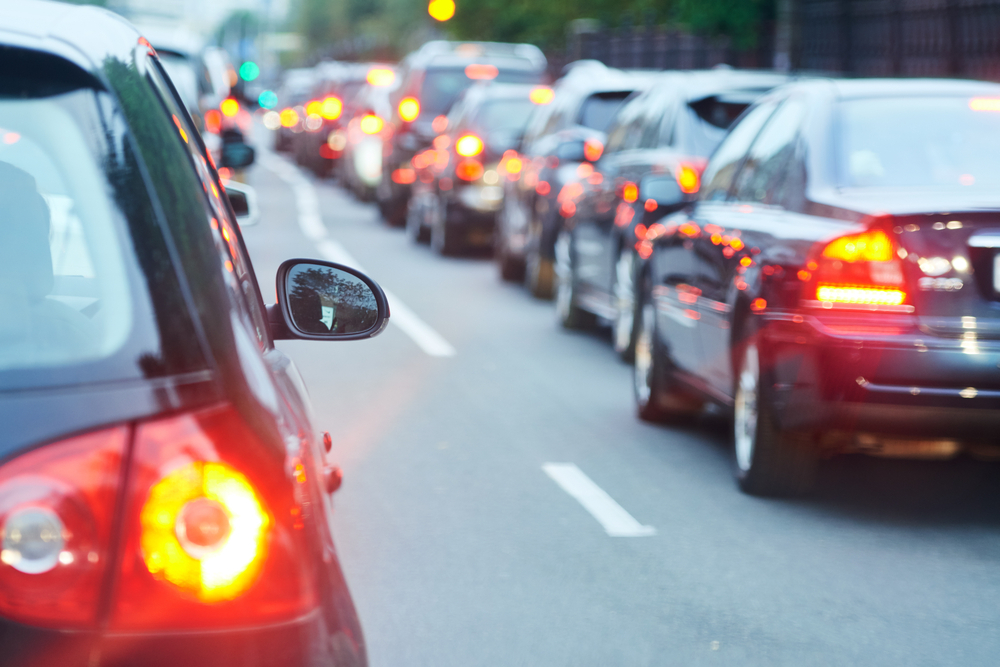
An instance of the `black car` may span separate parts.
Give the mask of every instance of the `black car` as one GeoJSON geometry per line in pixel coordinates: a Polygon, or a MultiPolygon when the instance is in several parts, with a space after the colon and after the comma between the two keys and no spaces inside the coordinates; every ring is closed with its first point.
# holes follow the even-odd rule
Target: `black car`
{"type": "Polygon", "coordinates": [[[416,175],[411,161],[414,155],[430,147],[434,138],[446,129],[446,116],[464,91],[477,82],[492,81],[499,83],[539,83],[544,79],[547,62],[540,50],[533,45],[483,42],[459,42],[431,41],[409,55],[400,65],[401,84],[389,95],[394,111],[391,121],[391,142],[384,154],[382,178],[376,191],[376,198],[383,217],[392,225],[401,226],[405,223],[412,188],[416,175]]]}
{"type": "Polygon", "coordinates": [[[645,259],[641,268],[641,329],[636,348],[635,387],[639,416],[649,419],[676,417],[708,400],[733,409],[736,475],[744,491],[761,494],[795,493],[807,489],[820,456],[841,452],[864,452],[887,456],[948,457],[963,449],[974,453],[993,449],[1000,418],[1000,189],[1000,85],[938,80],[815,80],[781,88],[752,106],[716,151],[706,169],[698,203],[650,226],[643,241],[645,259]]]}
{"type": "MultiPolygon", "coordinates": [[[[353,270],[314,260],[288,260],[277,272],[279,303],[266,308],[243,243],[238,220],[199,134],[148,42],[121,18],[103,10],[24,0],[0,28],[0,297],[4,310],[0,333],[0,651],[3,665],[366,665],[366,648],[330,535],[330,492],[339,485],[339,471],[325,464],[325,448],[310,421],[302,381],[290,360],[272,345],[276,338],[343,339],[371,337],[384,328],[389,312],[379,286],[353,270]]],[[[233,201],[245,210],[252,200],[233,201]]]]}
{"type": "Polygon", "coordinates": [[[471,87],[455,105],[448,117],[448,130],[434,139],[436,146],[413,159],[421,164],[407,216],[407,233],[413,240],[421,241],[428,237],[434,250],[441,254],[456,254],[469,247],[489,247],[493,242],[497,213],[502,207],[504,194],[503,183],[510,175],[511,160],[516,160],[515,147],[535,106],[551,101],[552,91],[549,87],[519,84],[488,83],[471,87]]]}
{"type": "Polygon", "coordinates": [[[674,179],[682,193],[692,199],[699,187],[701,173],[710,155],[737,117],[757,98],[789,78],[782,74],[718,69],[698,72],[676,72],[664,74],[645,92],[637,94],[621,107],[608,131],[607,147],[597,163],[577,176],[574,193],[564,191],[556,219],[562,222],[554,247],[558,291],[556,301],[560,320],[566,327],[578,327],[600,318],[613,323],[613,347],[625,360],[631,360],[634,344],[634,267],[638,242],[645,228],[668,211],[645,191],[655,180],[662,189],[662,176],[674,179]],[[641,187],[645,178],[652,177],[646,188],[641,187]]]}
{"type": "Polygon", "coordinates": [[[515,281],[523,276],[529,291],[538,298],[551,298],[554,286],[554,243],[562,219],[558,214],[558,197],[566,184],[578,180],[577,169],[581,164],[595,162],[600,156],[606,140],[605,132],[623,101],[655,80],[655,75],[648,72],[626,71],[610,68],[597,61],[577,61],[568,65],[564,75],[553,87],[555,94],[553,103],[537,110],[530,122],[519,148],[519,159],[523,169],[518,178],[505,183],[504,206],[498,218],[497,256],[502,278],[515,281]]]}

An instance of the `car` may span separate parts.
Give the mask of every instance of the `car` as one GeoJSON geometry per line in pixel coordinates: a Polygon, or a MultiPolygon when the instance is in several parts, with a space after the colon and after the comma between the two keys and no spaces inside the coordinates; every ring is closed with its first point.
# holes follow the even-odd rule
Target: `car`
{"type": "Polygon", "coordinates": [[[340,484],[340,471],[324,461],[331,441],[315,432],[302,380],[290,359],[273,345],[276,339],[338,340],[369,338],[387,326],[388,307],[379,285],[353,269],[318,260],[290,259],[277,272],[278,303],[265,307],[234,210],[252,207],[246,186],[226,192],[187,110],[148,41],[123,19],[101,8],[22,0],[0,26],[0,297],[6,311],[0,331],[0,544],[0,641],[3,665],[338,665],[365,666],[365,640],[330,536],[331,493],[340,484]]]}
{"type": "Polygon", "coordinates": [[[376,189],[382,177],[382,155],[390,130],[389,120],[393,112],[389,98],[391,92],[398,83],[398,78],[394,68],[382,65],[369,67],[366,80],[350,106],[352,115],[340,133],[330,136],[328,143],[343,147],[342,163],[340,173],[344,185],[361,201],[374,201],[376,189]]]}
{"type": "Polygon", "coordinates": [[[543,86],[489,82],[471,87],[455,105],[447,118],[447,131],[435,138],[433,147],[413,157],[413,163],[420,162],[407,220],[407,232],[414,241],[428,238],[435,251],[441,254],[457,254],[470,247],[492,247],[497,213],[503,206],[503,188],[500,182],[512,175],[511,162],[520,165],[514,149],[535,106],[551,102],[551,89],[543,86]]]}
{"type": "Polygon", "coordinates": [[[1000,85],[946,80],[816,80],[782,86],[752,106],[711,156],[696,203],[653,224],[646,233],[639,277],[641,321],[634,370],[637,411],[643,419],[675,419],[708,401],[732,411],[735,475],[743,491],[768,496],[808,491],[820,458],[842,452],[944,459],[962,451],[991,451],[1000,419],[1000,343],[999,195],[1000,175],[994,157],[1000,145],[1000,85]]]}
{"type": "Polygon", "coordinates": [[[571,62],[554,86],[554,99],[551,105],[541,107],[533,117],[518,148],[519,157],[523,170],[518,179],[505,182],[504,206],[499,215],[497,238],[497,257],[501,276],[507,280],[517,280],[522,277],[531,294],[537,298],[550,299],[554,292],[554,253],[555,239],[562,220],[558,214],[559,196],[566,184],[576,179],[577,168],[582,164],[596,162],[603,150],[608,127],[621,103],[638,90],[644,89],[656,76],[649,72],[609,68],[597,61],[586,60],[571,62]]]}
{"type": "Polygon", "coordinates": [[[289,152],[293,150],[293,137],[303,131],[303,124],[306,114],[305,105],[309,100],[309,96],[315,84],[318,73],[314,68],[294,68],[286,70],[282,73],[279,86],[276,92],[278,103],[280,121],[274,133],[274,150],[281,152],[289,152]]]}
{"type": "Polygon", "coordinates": [[[648,89],[631,97],[619,110],[609,130],[606,148],[593,166],[581,166],[560,192],[556,220],[560,221],[554,249],[557,283],[556,307],[561,324],[571,328],[589,325],[598,319],[612,323],[614,349],[624,360],[631,361],[635,337],[634,268],[639,234],[670,209],[661,209],[655,198],[641,196],[640,185],[646,176],[665,175],[674,178],[683,194],[693,196],[698,190],[702,168],[734,120],[757,98],[789,79],[788,75],[725,68],[702,71],[672,72],[661,75],[648,89]]]}
{"type": "Polygon", "coordinates": [[[433,139],[445,129],[446,117],[452,106],[464,91],[478,81],[494,81],[498,83],[542,83],[546,76],[547,61],[541,51],[533,45],[484,42],[452,42],[435,40],[427,43],[406,57],[400,65],[400,86],[389,96],[394,111],[391,121],[391,140],[383,160],[383,176],[375,194],[383,218],[391,225],[404,226],[415,175],[411,160],[414,155],[430,147],[433,139]]]}

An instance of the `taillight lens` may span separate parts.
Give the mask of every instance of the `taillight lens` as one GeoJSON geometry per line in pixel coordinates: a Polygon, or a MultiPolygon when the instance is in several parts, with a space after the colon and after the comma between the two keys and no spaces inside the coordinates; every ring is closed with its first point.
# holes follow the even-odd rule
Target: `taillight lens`
{"type": "Polygon", "coordinates": [[[817,254],[799,274],[800,279],[811,282],[814,286],[815,299],[822,302],[863,306],[897,306],[906,304],[908,296],[906,291],[902,263],[895,253],[894,245],[887,233],[880,229],[873,229],[861,233],[840,237],[825,244],[817,254]]]}
{"type": "Polygon", "coordinates": [[[327,120],[336,120],[342,115],[343,105],[341,100],[335,96],[327,96],[322,102],[319,109],[320,115],[327,120]]]}
{"type": "Polygon", "coordinates": [[[319,100],[310,100],[305,107],[307,116],[318,116],[321,114],[323,103],[319,100]]]}
{"type": "Polygon", "coordinates": [[[455,171],[457,177],[462,180],[469,182],[477,180],[483,175],[484,169],[481,163],[474,159],[464,159],[456,164],[455,171]]]}
{"type": "Polygon", "coordinates": [[[114,516],[118,482],[129,433],[128,427],[118,427],[44,446],[12,460],[0,468],[0,531],[2,538],[0,557],[0,615],[21,623],[67,629],[92,627],[96,624],[103,579],[110,559],[111,523],[114,516]]]}
{"type": "MultiPolygon", "coordinates": [[[[312,575],[303,554],[310,553],[303,534],[302,512],[283,470],[284,454],[265,447],[236,411],[226,405],[144,424],[137,427],[124,518],[121,565],[110,616],[110,628],[120,631],[217,627],[278,621],[296,617],[316,605],[312,575]]],[[[299,484],[306,481],[302,471],[299,484]]]]}
{"type": "Polygon", "coordinates": [[[483,141],[477,136],[470,133],[459,138],[455,144],[455,150],[457,154],[463,157],[473,157],[483,152],[484,146],[483,141]]]}
{"type": "Polygon", "coordinates": [[[700,187],[700,177],[701,169],[693,165],[682,163],[677,170],[676,178],[680,189],[683,193],[688,194],[697,193],[700,187]]]}
{"type": "Polygon", "coordinates": [[[587,139],[584,143],[584,155],[585,159],[591,162],[595,162],[600,159],[601,155],[603,154],[604,146],[602,142],[596,139],[587,139]]]}
{"type": "Polygon", "coordinates": [[[420,105],[418,100],[413,97],[406,97],[401,100],[398,106],[398,112],[401,119],[406,122],[412,122],[419,116],[420,110],[420,105]]]}
{"type": "Polygon", "coordinates": [[[279,117],[281,126],[288,128],[294,127],[299,121],[298,113],[294,108],[285,108],[280,113],[279,117]]]}
{"type": "Polygon", "coordinates": [[[361,118],[359,125],[360,129],[364,134],[371,135],[378,134],[383,129],[383,122],[381,118],[373,114],[368,114],[361,118]]]}
{"type": "Polygon", "coordinates": [[[220,103],[220,110],[225,117],[234,117],[239,113],[240,107],[239,102],[233,98],[227,98],[220,103]]]}

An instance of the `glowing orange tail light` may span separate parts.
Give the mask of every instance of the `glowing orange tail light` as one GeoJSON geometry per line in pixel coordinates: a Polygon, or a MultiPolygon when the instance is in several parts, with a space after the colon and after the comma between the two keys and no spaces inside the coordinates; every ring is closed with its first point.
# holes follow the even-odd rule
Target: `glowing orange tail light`
{"type": "Polygon", "coordinates": [[[341,116],[343,109],[342,101],[337,96],[327,96],[322,102],[319,108],[319,113],[325,120],[336,120],[341,116]]]}
{"type": "Polygon", "coordinates": [[[600,159],[600,158],[603,153],[604,147],[603,143],[596,139],[589,139],[584,142],[584,155],[585,159],[591,162],[595,162],[600,159]]]}
{"type": "Polygon", "coordinates": [[[828,244],[823,250],[822,257],[847,262],[871,261],[884,262],[894,260],[892,243],[887,234],[881,230],[872,230],[860,234],[847,236],[836,239],[828,244]]]}
{"type": "Polygon", "coordinates": [[[217,134],[221,131],[222,120],[222,116],[219,110],[211,109],[205,112],[204,118],[205,130],[210,133],[217,134]]]}
{"type": "Polygon", "coordinates": [[[824,302],[831,302],[864,305],[900,305],[905,302],[907,294],[902,289],[885,288],[857,285],[833,285],[820,283],[817,288],[817,300],[824,302]]]}
{"type": "Polygon", "coordinates": [[[471,64],[465,67],[465,73],[468,78],[474,80],[491,80],[496,78],[499,74],[499,70],[495,65],[487,64],[471,64]]]}
{"type": "Polygon", "coordinates": [[[848,235],[834,239],[812,253],[813,258],[808,262],[806,268],[798,272],[798,279],[813,283],[815,299],[821,302],[853,306],[902,306],[908,301],[902,263],[896,254],[892,239],[881,229],[876,228],[857,234],[848,235]]]}
{"type": "Polygon", "coordinates": [[[695,167],[691,165],[682,163],[677,172],[676,178],[681,191],[686,194],[690,194],[697,193],[700,187],[700,171],[695,167]]]}
{"type": "Polygon", "coordinates": [[[484,145],[481,139],[475,135],[469,134],[461,137],[456,141],[455,148],[457,154],[463,157],[473,157],[483,152],[484,145]]]}
{"type": "Polygon", "coordinates": [[[456,176],[461,180],[469,182],[477,180],[483,175],[484,169],[481,163],[473,159],[464,159],[456,165],[455,170],[456,176]]]}
{"type": "Polygon", "coordinates": [[[394,71],[390,69],[378,68],[369,70],[366,79],[369,84],[376,87],[383,87],[391,85],[395,80],[396,75],[394,71]]]}
{"type": "Polygon", "coordinates": [[[220,110],[224,116],[232,118],[236,116],[239,112],[240,108],[239,102],[233,98],[227,98],[220,103],[220,110]]]}
{"type": "Polygon", "coordinates": [[[371,135],[379,133],[382,129],[384,124],[381,118],[373,114],[369,114],[360,119],[359,127],[364,134],[371,135]]]}
{"type": "Polygon", "coordinates": [[[281,125],[286,128],[293,128],[299,121],[298,113],[292,108],[287,108],[282,110],[279,116],[281,125]]]}
{"type": "Polygon", "coordinates": [[[406,122],[413,122],[419,116],[420,110],[420,103],[415,97],[406,97],[401,100],[398,106],[398,112],[401,119],[406,122]]]}
{"type": "Polygon", "coordinates": [[[628,182],[623,186],[622,193],[622,199],[626,202],[631,203],[637,201],[639,193],[638,188],[635,183],[628,182]]]}
{"type": "Polygon", "coordinates": [[[555,94],[552,88],[545,86],[541,86],[535,88],[530,91],[529,96],[530,101],[537,105],[547,105],[553,101],[555,94]]]}

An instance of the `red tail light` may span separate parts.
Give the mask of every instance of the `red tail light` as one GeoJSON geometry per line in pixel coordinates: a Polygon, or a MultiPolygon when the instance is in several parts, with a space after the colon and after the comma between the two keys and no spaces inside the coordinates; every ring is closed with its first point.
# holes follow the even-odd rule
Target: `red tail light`
{"type": "Polygon", "coordinates": [[[359,125],[360,129],[364,134],[371,135],[377,134],[383,129],[383,122],[381,118],[373,114],[368,114],[361,118],[359,125]]]}
{"type": "Polygon", "coordinates": [[[239,112],[240,108],[239,102],[234,98],[227,98],[220,103],[220,110],[224,116],[232,118],[236,116],[239,112]]]}
{"type": "Polygon", "coordinates": [[[298,114],[296,110],[291,108],[286,108],[281,111],[279,116],[281,125],[286,128],[290,128],[295,126],[299,120],[298,114]]]}
{"type": "Polygon", "coordinates": [[[393,182],[400,184],[410,184],[414,183],[416,179],[416,175],[413,169],[402,168],[392,171],[392,178],[393,182]]]}
{"type": "Polygon", "coordinates": [[[893,242],[883,229],[872,229],[861,233],[838,238],[824,244],[799,274],[800,280],[807,281],[813,286],[815,299],[827,303],[863,306],[903,306],[908,298],[905,286],[902,263],[896,254],[893,242]]]}
{"type": "Polygon", "coordinates": [[[479,179],[484,174],[484,169],[481,163],[474,159],[465,159],[456,164],[455,171],[457,177],[461,180],[471,182],[479,179]]]}
{"type": "Polygon", "coordinates": [[[627,182],[623,185],[621,196],[624,201],[630,203],[637,201],[639,194],[638,187],[633,182],[627,182]]]}
{"type": "Polygon", "coordinates": [[[217,134],[221,131],[222,116],[219,110],[211,109],[206,112],[204,117],[205,125],[205,130],[210,133],[217,134]]]}
{"type": "Polygon", "coordinates": [[[118,483],[129,432],[128,427],[119,427],[44,446],[10,461],[0,468],[0,524],[2,528],[2,550],[0,554],[0,615],[28,625],[53,626],[66,629],[96,626],[101,591],[111,554],[111,524],[114,517],[118,483]]]}
{"type": "Polygon", "coordinates": [[[420,111],[420,103],[415,97],[405,97],[399,103],[398,108],[398,112],[401,119],[406,122],[412,122],[418,118],[420,111]]]}
{"type": "Polygon", "coordinates": [[[482,153],[484,146],[483,142],[478,136],[471,134],[467,134],[457,139],[455,146],[455,150],[457,154],[463,157],[473,157],[482,153]]]}
{"type": "Polygon", "coordinates": [[[322,117],[327,120],[335,120],[341,116],[343,108],[343,105],[341,100],[335,96],[327,96],[322,102],[319,108],[319,112],[322,117]]]}
{"type": "Polygon", "coordinates": [[[679,186],[682,192],[686,194],[690,194],[697,193],[700,187],[701,169],[691,164],[682,163],[678,169],[676,177],[679,186]]]}
{"type": "Polygon", "coordinates": [[[323,105],[322,101],[318,100],[310,100],[305,106],[306,114],[309,116],[318,116],[321,114],[323,105]]]}
{"type": "MultiPolygon", "coordinates": [[[[140,425],[136,431],[130,477],[126,494],[121,558],[109,626],[114,631],[160,630],[258,624],[295,618],[316,605],[310,571],[299,557],[308,551],[302,529],[301,510],[289,488],[281,454],[267,450],[235,410],[223,406],[140,425]]],[[[297,471],[300,484],[305,481],[305,471],[297,471]]]]}

